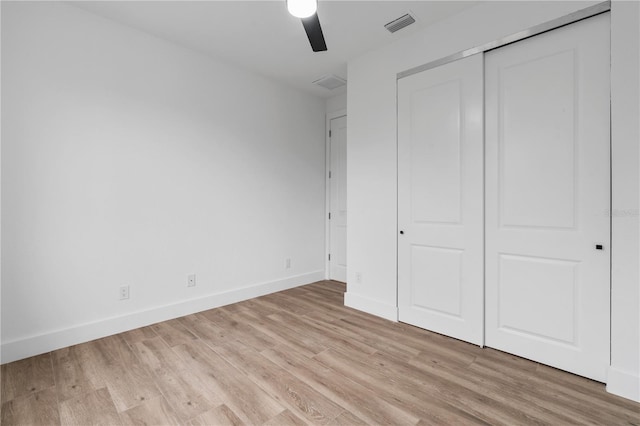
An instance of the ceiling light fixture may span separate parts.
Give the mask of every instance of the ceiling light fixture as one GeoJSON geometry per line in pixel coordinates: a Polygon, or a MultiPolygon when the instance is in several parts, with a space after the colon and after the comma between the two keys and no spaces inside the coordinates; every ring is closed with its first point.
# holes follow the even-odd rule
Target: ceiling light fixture
{"type": "Polygon", "coordinates": [[[290,14],[298,18],[306,18],[312,16],[317,10],[317,0],[287,0],[287,8],[290,14]]]}

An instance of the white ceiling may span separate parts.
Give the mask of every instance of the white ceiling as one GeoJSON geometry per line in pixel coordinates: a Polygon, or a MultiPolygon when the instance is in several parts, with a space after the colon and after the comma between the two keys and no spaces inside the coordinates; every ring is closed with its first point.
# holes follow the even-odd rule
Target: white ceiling
{"type": "Polygon", "coordinates": [[[322,97],[329,97],[344,91],[344,87],[330,91],[310,83],[326,74],[334,74],[347,79],[347,62],[368,51],[398,39],[472,6],[476,2],[464,1],[319,1],[318,13],[328,48],[327,52],[312,52],[300,20],[288,14],[285,0],[236,1],[75,1],[70,4],[97,14],[232,64],[246,68],[322,97]],[[416,18],[416,23],[393,34],[389,33],[382,25],[409,12],[416,18]]]}

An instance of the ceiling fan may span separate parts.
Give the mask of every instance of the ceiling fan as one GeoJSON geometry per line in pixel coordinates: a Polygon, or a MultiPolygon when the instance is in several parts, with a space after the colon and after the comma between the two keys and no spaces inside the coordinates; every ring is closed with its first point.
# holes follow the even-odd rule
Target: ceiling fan
{"type": "Polygon", "coordinates": [[[326,51],[327,47],[317,13],[317,0],[287,0],[287,7],[290,14],[301,19],[304,28],[313,51],[315,52],[326,51]]]}

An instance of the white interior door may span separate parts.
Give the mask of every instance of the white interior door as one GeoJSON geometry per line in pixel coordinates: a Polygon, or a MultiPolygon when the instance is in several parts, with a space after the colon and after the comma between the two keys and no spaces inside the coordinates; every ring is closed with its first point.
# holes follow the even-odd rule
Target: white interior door
{"type": "Polygon", "coordinates": [[[610,205],[609,66],[609,17],[606,13],[487,53],[485,58],[486,98],[486,345],[604,382],[609,361],[610,220],[607,214],[610,205]]]}
{"type": "Polygon", "coordinates": [[[398,298],[399,320],[430,330],[481,345],[483,341],[483,118],[483,57],[479,54],[398,80],[398,160],[399,164],[398,185],[398,298]]]}
{"type": "Polygon", "coordinates": [[[346,182],[346,153],[347,131],[347,116],[331,119],[330,124],[330,217],[330,237],[329,279],[346,282],[346,269],[347,265],[346,252],[347,211],[346,182]]]}

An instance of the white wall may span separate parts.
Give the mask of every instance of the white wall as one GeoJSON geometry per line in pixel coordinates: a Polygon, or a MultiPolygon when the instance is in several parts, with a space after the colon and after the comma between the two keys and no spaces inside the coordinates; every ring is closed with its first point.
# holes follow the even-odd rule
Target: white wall
{"type": "Polygon", "coordinates": [[[347,92],[340,94],[327,99],[326,100],[326,110],[327,116],[337,112],[346,111],[347,107],[347,92]]]}
{"type": "Polygon", "coordinates": [[[292,89],[62,3],[2,2],[2,355],[5,362],[173,317],[324,278],[324,131],[325,101],[292,89]],[[130,284],[131,299],[118,301],[118,287],[130,284]],[[197,273],[197,287],[186,288],[186,280],[189,273],[197,273]],[[292,269],[284,270],[286,257],[292,258],[292,269]]]}
{"type": "MultiPolygon", "coordinates": [[[[0,244],[0,363],[2,359],[2,344],[1,346],[2,338],[2,300],[1,296],[2,292],[2,273],[1,250],[1,243],[0,244]]],[[[2,219],[2,206],[1,187],[2,163],[1,159],[2,155],[1,156],[2,137],[1,139],[2,131],[2,103],[0,100],[0,223],[1,225],[2,219]]],[[[1,100],[2,87],[1,83],[2,79],[2,56],[0,52],[0,98],[1,100]]],[[[2,44],[1,24],[2,20],[2,8],[0,4],[0,47],[2,44]]],[[[0,243],[1,241],[2,227],[0,226],[0,243]]],[[[0,383],[2,383],[1,372],[0,370],[0,383]]]]}
{"type": "MultiPolygon", "coordinates": [[[[483,3],[399,41],[349,62],[348,71],[349,126],[348,131],[348,204],[349,208],[348,249],[348,290],[344,298],[347,305],[393,320],[397,320],[397,213],[396,73],[478,45],[492,41],[594,4],[585,2],[527,2],[515,1],[483,3]],[[361,274],[361,283],[356,282],[356,274],[361,274]]],[[[638,173],[637,90],[626,83],[639,75],[637,40],[638,15],[622,10],[638,6],[614,2],[612,9],[613,115],[612,119],[614,162],[613,187],[613,208],[637,212],[639,187],[638,173]],[[636,106],[624,112],[624,106],[634,102],[636,106]]],[[[638,399],[632,390],[637,389],[640,351],[636,342],[639,334],[638,273],[639,268],[638,237],[638,214],[613,218],[612,343],[612,374],[617,376],[615,385],[607,387],[611,392],[638,399]]]]}
{"type": "Polygon", "coordinates": [[[611,16],[612,100],[612,247],[611,340],[611,366],[606,388],[611,392],[640,401],[640,248],[639,244],[640,220],[640,167],[639,148],[640,136],[640,2],[615,1],[612,6],[611,16]]]}

